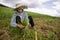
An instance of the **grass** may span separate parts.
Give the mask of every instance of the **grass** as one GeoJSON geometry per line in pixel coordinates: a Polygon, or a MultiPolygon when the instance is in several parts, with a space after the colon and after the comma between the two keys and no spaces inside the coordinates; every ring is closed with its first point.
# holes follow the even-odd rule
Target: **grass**
{"type": "MultiPolygon", "coordinates": [[[[27,29],[29,30],[25,29],[22,30],[16,27],[12,27],[10,26],[10,22],[11,18],[14,13],[14,10],[10,9],[11,8],[0,7],[0,31],[2,31],[4,32],[0,32],[0,39],[3,40],[35,40],[35,29],[27,29]],[[2,35],[1,37],[1,33],[3,33],[2,35]],[[4,37],[4,35],[5,35],[5,36],[4,37]]],[[[34,28],[36,28],[37,33],[38,37],[37,35],[38,39],[39,40],[60,40],[60,18],[54,17],[49,16],[35,13],[31,12],[27,12],[29,16],[30,14],[33,18],[35,24],[34,28]]]]}

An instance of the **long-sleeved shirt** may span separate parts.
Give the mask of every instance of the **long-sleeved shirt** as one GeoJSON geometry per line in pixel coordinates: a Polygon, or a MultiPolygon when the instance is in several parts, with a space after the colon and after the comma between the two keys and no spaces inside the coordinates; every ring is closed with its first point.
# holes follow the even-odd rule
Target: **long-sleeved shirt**
{"type": "Polygon", "coordinates": [[[18,26],[17,25],[16,20],[16,16],[20,16],[21,20],[21,22],[24,22],[25,18],[27,22],[28,25],[29,23],[28,16],[26,12],[24,11],[21,13],[15,12],[13,16],[12,17],[10,25],[14,27],[18,26]]]}

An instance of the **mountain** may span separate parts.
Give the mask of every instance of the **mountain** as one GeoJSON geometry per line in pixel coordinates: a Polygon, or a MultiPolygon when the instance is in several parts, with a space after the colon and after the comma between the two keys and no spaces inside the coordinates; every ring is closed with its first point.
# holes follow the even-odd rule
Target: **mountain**
{"type": "Polygon", "coordinates": [[[0,4],[0,7],[4,7],[14,9],[6,5],[2,4],[0,4]]]}
{"type": "Polygon", "coordinates": [[[1,7],[5,7],[9,8],[9,7],[2,4],[0,4],[1,7]]]}

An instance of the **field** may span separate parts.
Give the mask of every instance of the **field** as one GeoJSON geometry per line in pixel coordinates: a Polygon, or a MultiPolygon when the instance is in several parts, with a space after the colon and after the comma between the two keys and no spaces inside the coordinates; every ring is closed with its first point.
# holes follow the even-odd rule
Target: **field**
{"type": "Polygon", "coordinates": [[[10,26],[10,22],[11,18],[14,13],[14,10],[10,9],[11,8],[0,7],[0,40],[56,40],[60,40],[60,18],[54,17],[49,16],[35,13],[31,12],[27,12],[29,16],[30,14],[33,18],[35,24],[34,28],[23,29],[23,30],[20,29],[16,27],[12,27],[10,26]],[[37,32],[37,37],[35,33],[37,32]],[[35,36],[36,36],[36,37],[35,38],[35,36]],[[36,38],[37,38],[38,39],[36,39],[36,38]]]}

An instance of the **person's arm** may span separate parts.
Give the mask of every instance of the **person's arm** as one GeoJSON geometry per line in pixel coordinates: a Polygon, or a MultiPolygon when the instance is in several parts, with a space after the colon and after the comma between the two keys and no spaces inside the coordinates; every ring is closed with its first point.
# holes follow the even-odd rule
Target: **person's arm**
{"type": "Polygon", "coordinates": [[[16,17],[15,13],[12,17],[10,25],[14,27],[22,28],[25,27],[21,24],[17,24],[16,21],[16,17]]]}
{"type": "Polygon", "coordinates": [[[22,29],[23,28],[25,27],[21,24],[17,24],[17,27],[22,29]]]}
{"type": "Polygon", "coordinates": [[[28,14],[25,12],[27,23],[29,24],[28,14]]]}
{"type": "Polygon", "coordinates": [[[21,22],[21,20],[20,16],[16,16],[16,19],[17,27],[22,28],[23,26],[21,22]]]}
{"type": "Polygon", "coordinates": [[[14,18],[16,18],[16,14],[14,14],[11,19],[11,21],[10,25],[14,27],[18,26],[17,25],[16,23],[16,19],[14,18]]]}

